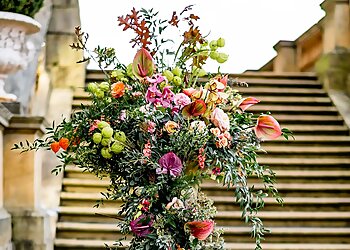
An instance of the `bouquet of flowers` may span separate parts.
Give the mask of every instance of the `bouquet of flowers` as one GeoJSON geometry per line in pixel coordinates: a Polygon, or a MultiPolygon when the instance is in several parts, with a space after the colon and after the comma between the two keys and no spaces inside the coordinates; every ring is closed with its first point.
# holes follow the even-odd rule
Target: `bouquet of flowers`
{"type": "Polygon", "coordinates": [[[131,14],[119,18],[119,24],[126,30],[133,30],[137,36],[130,41],[139,48],[131,64],[125,65],[119,62],[113,49],[99,47],[90,52],[86,46],[88,36],[77,26],[76,31],[78,42],[71,45],[74,49],[88,51],[88,57],[84,57],[81,62],[94,59],[106,74],[106,81],[99,83],[89,83],[87,89],[93,102],[72,113],[71,118],[47,130],[46,137],[27,144],[16,144],[14,148],[28,150],[43,148],[51,149],[63,163],[52,170],[56,174],[68,165],[73,164],[102,178],[109,177],[111,186],[104,196],[109,199],[120,199],[124,205],[116,213],[117,223],[122,233],[133,235],[128,248],[133,250],[156,249],[223,249],[224,242],[221,236],[222,230],[216,229],[214,219],[216,211],[212,201],[200,190],[200,184],[206,180],[218,182],[230,189],[242,211],[242,218],[252,226],[252,235],[256,241],[257,250],[261,248],[260,243],[266,230],[256,213],[264,204],[263,198],[270,194],[281,200],[274,186],[274,173],[257,162],[257,151],[262,140],[277,138],[281,135],[288,136],[288,131],[281,129],[277,121],[269,114],[254,115],[245,110],[260,101],[253,97],[243,98],[234,87],[241,83],[229,79],[227,75],[206,73],[202,66],[210,59],[224,64],[228,57],[225,53],[219,52],[225,44],[224,38],[208,41],[195,24],[199,17],[190,13],[192,6],[188,6],[180,13],[174,12],[170,20],[158,19],[158,13],[151,10],[132,10],[131,14]],[[173,51],[165,46],[170,41],[161,37],[167,28],[178,28],[182,22],[187,27],[179,47],[173,51]],[[265,188],[261,190],[249,188],[248,179],[251,175],[261,179],[265,188]],[[171,65],[166,64],[166,55],[174,59],[171,65]],[[105,70],[112,66],[113,70],[105,70]]]}

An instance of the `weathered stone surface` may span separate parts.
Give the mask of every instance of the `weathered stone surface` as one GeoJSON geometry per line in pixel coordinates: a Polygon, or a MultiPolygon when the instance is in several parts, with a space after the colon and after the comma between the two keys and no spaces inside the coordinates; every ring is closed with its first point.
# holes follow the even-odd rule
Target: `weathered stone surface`
{"type": "Polygon", "coordinates": [[[274,72],[296,72],[297,70],[296,57],[296,46],[294,42],[292,41],[284,41],[282,40],[277,43],[274,47],[277,53],[277,55],[274,60],[273,65],[274,72]]]}
{"type": "Polygon", "coordinates": [[[46,212],[42,211],[35,211],[35,212],[28,210],[27,211],[23,210],[24,211],[11,211],[12,216],[13,234],[13,243],[16,250],[53,250],[53,239],[51,231],[49,216],[46,212]]]}
{"type": "Polygon", "coordinates": [[[76,0],[52,0],[53,6],[56,7],[69,7],[78,6],[78,1],[76,0]]]}
{"type": "Polygon", "coordinates": [[[53,8],[52,17],[50,22],[49,29],[50,33],[58,32],[61,33],[74,33],[74,27],[80,25],[80,21],[79,10],[78,6],[74,7],[69,7],[61,8],[55,7],[53,8]]]}
{"type": "Polygon", "coordinates": [[[5,210],[2,208],[0,208],[0,250],[10,250],[12,249],[11,238],[12,233],[11,235],[12,230],[11,225],[11,217],[9,213],[5,210]]]}

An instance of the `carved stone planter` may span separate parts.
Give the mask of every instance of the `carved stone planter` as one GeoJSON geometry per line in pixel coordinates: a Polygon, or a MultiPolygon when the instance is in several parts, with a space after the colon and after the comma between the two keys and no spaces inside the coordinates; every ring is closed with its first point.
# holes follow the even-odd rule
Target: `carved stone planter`
{"type": "Polygon", "coordinates": [[[0,11],[0,101],[14,101],[18,98],[16,96],[5,92],[4,87],[5,82],[4,81],[8,75],[14,73],[20,69],[24,69],[33,58],[35,48],[33,44],[26,40],[26,36],[38,32],[40,29],[40,24],[32,18],[21,14],[0,11]]]}

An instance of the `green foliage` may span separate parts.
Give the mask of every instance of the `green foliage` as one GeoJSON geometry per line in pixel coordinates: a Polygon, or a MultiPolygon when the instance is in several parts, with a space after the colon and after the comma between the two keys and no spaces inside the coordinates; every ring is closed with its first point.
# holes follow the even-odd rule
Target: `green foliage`
{"type": "Polygon", "coordinates": [[[14,12],[15,13],[26,15],[32,17],[38,12],[43,5],[44,0],[1,0],[0,5],[0,11],[14,12]]]}

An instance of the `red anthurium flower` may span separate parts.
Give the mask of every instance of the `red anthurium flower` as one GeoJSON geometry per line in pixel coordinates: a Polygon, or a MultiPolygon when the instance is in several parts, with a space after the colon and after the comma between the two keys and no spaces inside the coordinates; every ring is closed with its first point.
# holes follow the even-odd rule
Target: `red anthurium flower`
{"type": "Polygon", "coordinates": [[[146,49],[142,48],[136,53],[136,54],[134,58],[132,67],[133,73],[137,78],[142,79],[147,76],[150,77],[153,75],[155,66],[151,55],[146,49]]]}
{"type": "Polygon", "coordinates": [[[60,147],[60,146],[59,142],[52,142],[50,146],[53,152],[56,153],[59,151],[60,147]]]}
{"type": "Polygon", "coordinates": [[[206,109],[206,105],[204,101],[200,99],[199,99],[185,106],[182,111],[182,115],[186,118],[189,118],[199,116],[205,113],[206,109]]]}
{"type": "Polygon", "coordinates": [[[254,128],[255,133],[258,138],[262,140],[271,140],[276,138],[280,136],[282,133],[279,123],[272,116],[268,115],[260,115],[257,121],[257,125],[254,128]]]}
{"type": "Polygon", "coordinates": [[[61,138],[59,141],[59,146],[64,150],[66,150],[68,148],[69,144],[69,140],[66,138],[61,138]]]}
{"type": "Polygon", "coordinates": [[[240,101],[239,106],[239,108],[243,111],[244,111],[253,105],[258,103],[261,101],[259,100],[254,97],[246,97],[248,98],[244,98],[240,101]]]}
{"type": "Polygon", "coordinates": [[[187,222],[185,225],[186,228],[187,226],[190,230],[191,235],[198,239],[199,240],[205,240],[212,232],[214,228],[214,222],[209,220],[205,220],[207,221],[197,221],[187,222]]]}

